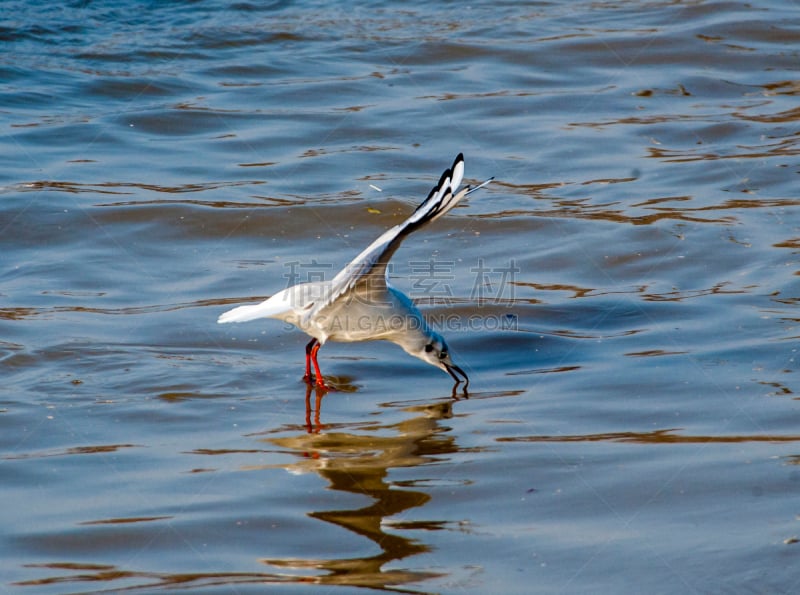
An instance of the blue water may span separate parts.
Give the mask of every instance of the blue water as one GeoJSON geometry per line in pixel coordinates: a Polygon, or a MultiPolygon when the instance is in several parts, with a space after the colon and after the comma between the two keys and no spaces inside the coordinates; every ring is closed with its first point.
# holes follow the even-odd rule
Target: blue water
{"type": "Polygon", "coordinates": [[[797,182],[800,21],[793,3],[660,2],[420,3],[71,2],[56,6],[6,0],[0,21],[0,436],[0,584],[8,593],[190,592],[638,593],[796,592],[800,471],[797,365],[800,224],[797,182]],[[469,398],[452,398],[451,378],[387,343],[325,344],[319,363],[334,392],[318,393],[303,383],[305,335],[276,320],[221,326],[215,320],[225,309],[263,299],[294,281],[329,278],[382,232],[407,217],[459,152],[465,153],[467,181],[496,180],[441,219],[410,237],[393,258],[392,282],[418,302],[471,378],[469,398]]]}

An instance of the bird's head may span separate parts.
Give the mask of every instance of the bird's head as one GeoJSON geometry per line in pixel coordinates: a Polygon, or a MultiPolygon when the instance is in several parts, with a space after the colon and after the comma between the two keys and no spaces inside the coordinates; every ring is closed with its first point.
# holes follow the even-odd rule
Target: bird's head
{"type": "Polygon", "coordinates": [[[442,336],[435,332],[429,332],[417,350],[410,353],[420,359],[449,373],[458,385],[462,380],[456,373],[460,374],[465,382],[464,389],[469,385],[469,379],[466,373],[458,366],[453,363],[447,344],[442,336]]]}

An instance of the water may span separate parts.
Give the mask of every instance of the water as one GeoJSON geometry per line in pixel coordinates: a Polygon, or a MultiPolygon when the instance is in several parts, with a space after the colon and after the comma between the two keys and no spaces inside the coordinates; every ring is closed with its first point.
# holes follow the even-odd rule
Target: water
{"type": "Polygon", "coordinates": [[[26,2],[2,1],[0,220],[0,481],[3,493],[0,574],[6,593],[165,592],[362,592],[651,593],[797,592],[800,432],[798,425],[798,119],[800,23],[793,3],[668,2],[414,3],[342,7],[339,3],[100,2],[38,7],[26,2]],[[322,370],[339,391],[317,395],[301,382],[307,337],[275,321],[220,327],[214,320],[233,305],[258,301],[297,280],[331,275],[385,229],[407,216],[461,150],[472,182],[494,175],[496,182],[408,241],[394,257],[393,281],[421,304],[472,379],[470,398],[452,399],[450,378],[388,344],[328,344],[319,352],[322,370]]]}

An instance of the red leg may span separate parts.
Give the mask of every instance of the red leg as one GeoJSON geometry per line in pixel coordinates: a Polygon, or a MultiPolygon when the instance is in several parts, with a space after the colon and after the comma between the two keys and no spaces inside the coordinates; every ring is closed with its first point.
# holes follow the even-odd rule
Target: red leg
{"type": "Polygon", "coordinates": [[[317,359],[317,354],[321,346],[318,341],[311,349],[310,357],[313,364],[316,376],[316,384],[320,387],[327,388],[324,382],[323,376],[322,376],[317,359]]]}
{"type": "Polygon", "coordinates": [[[314,346],[318,344],[318,339],[314,338],[306,345],[306,369],[304,379],[310,381],[311,379],[311,352],[314,346]]]}

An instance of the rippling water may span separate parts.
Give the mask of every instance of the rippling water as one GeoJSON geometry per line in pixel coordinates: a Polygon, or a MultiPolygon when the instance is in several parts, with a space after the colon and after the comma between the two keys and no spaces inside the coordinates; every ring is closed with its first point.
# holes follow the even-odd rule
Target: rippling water
{"type": "Polygon", "coordinates": [[[328,591],[612,593],[797,592],[800,438],[797,392],[800,108],[800,24],[794,3],[680,2],[396,3],[98,2],[49,5],[5,0],[0,28],[0,247],[0,480],[3,492],[0,574],[7,592],[197,592],[328,591]],[[302,382],[306,336],[274,320],[219,327],[215,318],[230,306],[262,300],[295,280],[328,277],[388,227],[404,219],[461,150],[472,182],[495,176],[496,182],[408,241],[394,257],[393,282],[419,302],[472,378],[470,398],[452,399],[448,377],[388,344],[328,344],[320,353],[322,369],[339,391],[318,395],[302,382]]]}

